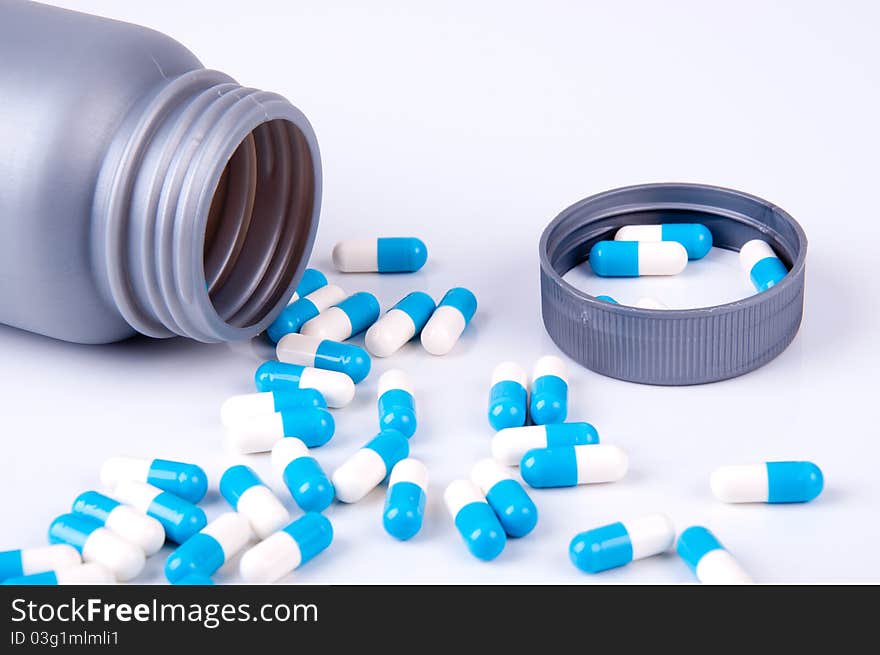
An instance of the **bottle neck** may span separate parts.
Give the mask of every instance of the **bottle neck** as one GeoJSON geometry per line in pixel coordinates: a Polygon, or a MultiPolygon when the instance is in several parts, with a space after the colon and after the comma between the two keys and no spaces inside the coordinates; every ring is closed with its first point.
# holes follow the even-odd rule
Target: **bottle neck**
{"type": "Polygon", "coordinates": [[[279,95],[242,87],[220,72],[198,69],[171,80],[128,116],[112,141],[98,178],[93,209],[92,245],[94,273],[104,294],[136,331],[154,337],[184,336],[206,342],[247,339],[262,331],[287,302],[311,252],[320,209],[321,187],[320,157],[314,132],[304,115],[279,95]]]}

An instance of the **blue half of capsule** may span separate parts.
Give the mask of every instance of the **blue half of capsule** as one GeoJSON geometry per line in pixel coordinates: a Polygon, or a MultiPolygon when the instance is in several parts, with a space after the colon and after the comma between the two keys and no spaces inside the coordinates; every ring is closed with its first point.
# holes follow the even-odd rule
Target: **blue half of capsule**
{"type": "Polygon", "coordinates": [[[304,324],[313,318],[317,316],[320,312],[318,308],[312,301],[305,297],[300,297],[299,299],[285,307],[267,329],[266,334],[272,342],[276,343],[285,335],[291,333],[298,333],[304,324]]]}
{"type": "Polygon", "coordinates": [[[331,439],[335,431],[335,421],[332,415],[327,410],[315,408],[284,411],[280,412],[285,436],[300,438],[309,448],[322,446],[331,439]]]}
{"type": "Polygon", "coordinates": [[[305,512],[320,512],[327,508],[332,502],[335,496],[334,486],[317,461],[313,457],[304,456],[293,460],[286,466],[282,474],[283,479],[297,505],[305,512]]]}
{"type": "Polygon", "coordinates": [[[218,570],[225,563],[225,554],[220,543],[210,535],[200,532],[187,540],[168,556],[165,566],[165,575],[169,582],[175,584],[186,576],[194,573],[209,576],[218,570]]]}
{"type": "Polygon", "coordinates": [[[341,372],[347,375],[357,384],[367,377],[371,368],[371,359],[368,353],[362,348],[356,345],[325,339],[319,344],[314,357],[314,367],[341,372]]]}
{"type": "Polygon", "coordinates": [[[489,396],[488,419],[491,426],[495,431],[507,428],[524,426],[527,418],[527,391],[520,383],[513,380],[501,380],[491,387],[489,396]]]}
{"type": "Polygon", "coordinates": [[[296,295],[301,298],[328,284],[326,276],[319,270],[311,268],[305,269],[295,290],[296,295]]]}
{"type": "Polygon", "coordinates": [[[530,415],[534,423],[538,425],[563,423],[567,416],[567,407],[568,385],[563,379],[555,375],[544,375],[533,381],[530,402],[530,415]]]}
{"type": "Polygon", "coordinates": [[[534,488],[546,488],[575,486],[578,482],[576,451],[572,445],[567,447],[554,447],[543,449],[534,449],[525,453],[522,459],[520,467],[522,476],[525,482],[534,488]]]}
{"type": "Polygon", "coordinates": [[[425,491],[417,484],[407,481],[400,481],[391,486],[387,494],[383,517],[383,525],[387,533],[400,540],[408,540],[417,534],[422,527],[426,498],[425,491]]]}
{"type": "Polygon", "coordinates": [[[206,473],[202,468],[194,464],[160,459],[154,459],[150,466],[146,482],[158,488],[171,493],[192,503],[196,503],[202,500],[207,492],[208,482],[206,473]]]}
{"type": "Polygon", "coordinates": [[[378,272],[383,273],[391,273],[414,272],[422,268],[427,260],[427,248],[422,240],[412,237],[395,237],[391,238],[377,238],[377,254],[378,272]]]}
{"type": "Polygon", "coordinates": [[[531,498],[522,486],[516,480],[506,479],[498,482],[486,493],[486,500],[494,511],[506,534],[512,537],[523,537],[532,531],[538,522],[538,510],[531,498]]]}
{"type": "Polygon", "coordinates": [[[661,240],[666,241],[676,241],[685,247],[690,260],[702,259],[712,249],[713,239],[711,232],[705,225],[696,223],[686,223],[676,224],[662,224],[661,229],[661,240]]]}
{"type": "Polygon", "coordinates": [[[392,429],[396,430],[408,438],[412,437],[417,427],[417,421],[414,398],[408,391],[401,389],[390,389],[379,397],[377,402],[380,422],[380,429],[392,429]]]}
{"type": "Polygon", "coordinates": [[[768,481],[768,503],[787,503],[808,502],[819,496],[823,489],[824,481],[822,470],[812,462],[803,461],[766,462],[768,481]]]}
{"type": "Polygon", "coordinates": [[[260,365],[255,373],[255,384],[257,391],[263,392],[268,391],[292,391],[300,390],[300,380],[305,367],[295,364],[284,363],[274,360],[269,360],[260,365]]]}
{"type": "Polygon", "coordinates": [[[633,551],[631,539],[623,523],[617,522],[577,534],[571,542],[569,550],[570,558],[574,565],[581,570],[590,573],[596,573],[628,564],[633,558],[633,551]]]}
{"type": "Polygon", "coordinates": [[[358,292],[346,298],[337,304],[336,307],[344,312],[348,318],[351,325],[351,335],[353,336],[361,332],[371,326],[378,319],[380,312],[380,306],[378,301],[373,294],[366,292],[358,292]]]}
{"type": "Polygon", "coordinates": [[[308,512],[281,530],[286,533],[295,541],[300,552],[300,566],[311,560],[318,554],[324,550],[332,543],[333,535],[333,530],[331,522],[321,514],[313,512],[308,512]]]}
{"type": "Polygon", "coordinates": [[[489,561],[497,557],[503,550],[506,544],[506,534],[495,513],[487,503],[481,502],[472,502],[461,508],[455,517],[454,523],[472,555],[483,561],[489,561]]]}

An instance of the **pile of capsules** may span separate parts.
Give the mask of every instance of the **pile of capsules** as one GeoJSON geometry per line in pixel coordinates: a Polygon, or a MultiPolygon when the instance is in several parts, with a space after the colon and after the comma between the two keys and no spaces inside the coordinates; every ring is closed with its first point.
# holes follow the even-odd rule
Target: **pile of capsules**
{"type": "MultiPolygon", "coordinates": [[[[689,260],[701,260],[712,248],[713,238],[710,230],[702,224],[690,223],[681,224],[637,225],[623,226],[616,231],[614,239],[596,242],[590,250],[589,259],[593,272],[600,277],[629,277],[677,275],[685,269],[689,260]]],[[[741,267],[748,275],[757,292],[766,291],[782,280],[788,272],[786,266],[777,256],[770,245],[763,240],[755,239],[747,242],[741,247],[739,257],[741,267]]],[[[638,300],[634,306],[644,309],[666,310],[670,307],[656,298],[645,297],[638,300]]],[[[612,296],[600,295],[598,299],[615,304],[619,304],[612,296]]]]}
{"type": "MultiPolygon", "coordinates": [[[[180,545],[166,560],[165,575],[173,584],[212,584],[211,575],[242,550],[238,571],[245,582],[266,583],[277,581],[327,548],[333,539],[332,525],[321,513],[335,500],[353,504],[388,479],[383,526],[392,537],[408,540],[421,530],[428,486],[427,466],[409,455],[409,441],[417,427],[413,385],[405,371],[388,369],[378,380],[379,433],[328,476],[310,452],[331,439],[336,425],[327,408],[342,408],[353,400],[356,386],[371,370],[370,354],[345,340],[366,330],[365,347],[375,357],[388,357],[418,335],[429,354],[449,353],[477,310],[476,297],[461,286],[447,292],[437,307],[425,292],[409,293],[380,318],[378,300],[363,291],[348,296],[317,270],[306,269],[291,303],[267,330],[279,358],[260,365],[255,376],[257,392],[228,398],[219,412],[230,446],[239,453],[271,452],[271,462],[303,514],[293,522],[287,509],[249,466],[235,465],[223,472],[218,489],[232,508],[209,523],[198,504],[207,492],[207,475],[196,464],[115,456],[103,464],[100,477],[110,495],[88,490],[75,499],[71,513],[55,518],[49,529],[50,546],[0,553],[0,578],[7,584],[63,584],[108,583],[133,579],[166,540],[180,545]]],[[[619,447],[599,442],[597,430],[587,422],[568,422],[568,374],[562,359],[547,355],[535,363],[531,384],[519,364],[504,361],[492,371],[487,419],[494,430],[490,457],[476,462],[468,479],[455,480],[446,487],[443,500],[468,551],[481,560],[492,560],[503,551],[508,537],[524,537],[538,522],[538,508],[509,468],[518,465],[525,484],[536,489],[618,481],[626,475],[629,456],[619,447]]],[[[574,565],[593,574],[669,550],[675,540],[675,529],[667,516],[656,514],[592,529],[575,536],[568,549],[574,565]]],[[[712,492],[723,502],[803,503],[817,497],[823,488],[822,472],[811,462],[772,462],[720,468],[711,475],[712,492]]],[[[383,238],[337,243],[331,258],[340,272],[412,272],[422,267],[428,255],[424,244],[416,238],[383,238]]],[[[749,583],[749,577],[706,527],[691,526],[678,537],[677,550],[702,583],[749,583]]],[[[702,226],[630,226],[617,232],[618,238],[659,238],[678,249],[711,248],[711,234],[702,226]]],[[[766,280],[765,252],[751,241],[741,258],[751,261],[752,279],[766,280]]],[[[598,270],[624,270],[608,263],[613,242],[596,243],[598,270]]],[[[659,245],[651,240],[636,244],[637,267],[663,259],[644,248],[659,245]]]]}

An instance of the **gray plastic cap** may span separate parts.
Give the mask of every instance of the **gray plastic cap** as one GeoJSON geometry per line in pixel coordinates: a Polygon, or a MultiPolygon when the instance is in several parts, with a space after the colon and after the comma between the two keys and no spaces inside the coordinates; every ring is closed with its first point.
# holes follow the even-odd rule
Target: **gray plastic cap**
{"type": "Polygon", "coordinates": [[[738,376],[762,366],[783,351],[796,335],[802,319],[807,238],[799,224],[785,211],[757,197],[729,189],[696,184],[664,183],[625,187],[589,197],[563,211],[546,227],[540,242],[540,269],[543,320],[548,333],[563,352],[588,368],[609,377],[646,384],[683,385],[707,383],[738,376]],[[698,222],[711,229],[715,246],[736,251],[747,241],[758,238],[768,242],[790,271],[781,282],[764,292],[724,305],[685,310],[661,310],[645,309],[603,302],[565,282],[561,276],[588,258],[591,246],[599,240],[612,238],[616,229],[623,225],[698,222]]]}

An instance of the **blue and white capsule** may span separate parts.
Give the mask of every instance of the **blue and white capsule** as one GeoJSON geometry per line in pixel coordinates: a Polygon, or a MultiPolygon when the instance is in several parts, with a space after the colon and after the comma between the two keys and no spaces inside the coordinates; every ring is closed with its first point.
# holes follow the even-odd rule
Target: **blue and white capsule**
{"type": "Polygon", "coordinates": [[[191,574],[211,576],[246,546],[253,536],[248,518],[236,512],[228,512],[220,515],[182,544],[168,556],[165,566],[165,577],[174,585],[191,574]]]}
{"type": "Polygon", "coordinates": [[[522,485],[511,476],[505,468],[491,458],[485,458],[475,464],[471,473],[471,479],[485,497],[488,503],[495,513],[507,535],[516,538],[525,536],[536,527],[538,519],[538,509],[522,485]]]}
{"type": "Polygon", "coordinates": [[[590,250],[589,261],[594,273],[601,277],[628,277],[674,275],[681,273],[687,265],[688,259],[687,251],[680,243],[672,241],[655,242],[615,241],[598,241],[590,250]]]}
{"type": "Polygon", "coordinates": [[[527,419],[528,409],[527,375],[524,369],[517,363],[510,361],[506,361],[497,365],[492,371],[488,407],[488,420],[491,427],[495,430],[520,427],[524,426],[527,419]]]}
{"type": "Polygon", "coordinates": [[[97,585],[115,584],[116,580],[112,573],[106,567],[94,562],[77,564],[57,571],[53,570],[10,578],[1,583],[4,585],[31,586],[97,585]]]}
{"type": "Polygon", "coordinates": [[[705,225],[694,223],[682,223],[678,224],[642,225],[632,225],[621,227],[616,233],[614,239],[618,241],[652,242],[677,242],[684,247],[690,260],[697,260],[705,257],[712,248],[713,240],[711,232],[705,225]]]}
{"type": "Polygon", "coordinates": [[[272,341],[277,343],[284,335],[299,332],[307,322],[318,316],[322,312],[342,301],[346,296],[345,291],[337,285],[327,284],[296,300],[283,309],[267,330],[267,335],[272,341]]]}
{"type": "Polygon", "coordinates": [[[76,498],[71,509],[74,513],[84,515],[96,520],[102,525],[127,541],[141,548],[147,556],[153,555],[160,550],[165,541],[165,532],[163,526],[155,519],[133,508],[96,491],[86,491],[76,498]]]}
{"type": "Polygon", "coordinates": [[[568,403],[568,374],[566,364],[561,358],[553,355],[541,357],[536,363],[533,370],[529,411],[532,422],[537,425],[556,424],[563,423],[567,417],[568,403]]]}
{"type": "Polygon", "coordinates": [[[326,549],[332,543],[333,535],[332,525],[328,519],[319,513],[309,512],[292,523],[246,551],[240,560],[240,575],[247,583],[273,583],[298,568],[326,549]]]}
{"type": "Polygon", "coordinates": [[[206,515],[200,507],[169,492],[164,491],[150,484],[133,480],[119,482],[113,489],[113,496],[118,500],[159,521],[164,529],[166,538],[177,543],[182,543],[203,528],[207,522],[206,515]]]}
{"type": "Polygon", "coordinates": [[[585,422],[566,423],[501,429],[491,440],[491,454],[499,463],[509,466],[519,466],[524,455],[529,450],[581,445],[599,444],[599,435],[594,426],[585,422]]]}
{"type": "Polygon", "coordinates": [[[340,408],[349,404],[355,396],[355,383],[347,374],[332,371],[271,360],[264,362],[255,372],[255,385],[259,392],[278,391],[294,391],[306,389],[316,390],[324,397],[327,407],[340,408]]]}
{"type": "Polygon", "coordinates": [[[102,526],[100,522],[87,516],[72,513],[57,517],[50,525],[48,535],[51,544],[67,544],[79,551],[84,562],[94,562],[103,566],[111,572],[117,580],[126,581],[135,577],[143,570],[145,563],[145,555],[143,550],[102,526]]]}
{"type": "Polygon", "coordinates": [[[395,465],[409,455],[408,439],[396,430],[383,430],[346,460],[334,472],[331,478],[339,501],[346,503],[353,503],[362,499],[388,476],[395,465]]]}
{"type": "Polygon", "coordinates": [[[529,450],[523,457],[520,467],[522,476],[525,482],[534,488],[543,488],[566,487],[587,484],[602,483],[618,481],[626,475],[628,468],[628,455],[624,450],[616,446],[604,444],[594,444],[529,450]]]}
{"type": "Polygon", "coordinates": [[[291,304],[321,288],[328,285],[328,281],[325,275],[317,269],[307,268],[304,271],[289,304],[291,304]]]}
{"type": "Polygon", "coordinates": [[[455,287],[446,293],[423,329],[420,336],[421,343],[425,350],[433,355],[441,356],[450,352],[473,317],[477,309],[477,300],[472,291],[462,287],[455,287]]]}
{"type": "Polygon", "coordinates": [[[480,560],[487,561],[495,559],[504,549],[507,539],[504,529],[485,497],[471,480],[455,480],[448,485],[444,494],[444,501],[456,528],[472,555],[480,560]]]}
{"type": "Polygon", "coordinates": [[[128,457],[113,457],[104,462],[100,471],[100,480],[105,487],[112,488],[121,482],[130,480],[144,482],[164,491],[169,492],[192,503],[196,503],[202,500],[207,492],[208,480],[205,471],[195,464],[159,459],[148,459],[128,457]]]}
{"type": "Polygon", "coordinates": [[[373,294],[366,292],[358,292],[346,298],[307,322],[302,328],[302,334],[326,340],[342,342],[362,332],[376,322],[380,313],[380,304],[373,294]]]}
{"type": "Polygon", "coordinates": [[[335,491],[332,483],[316,460],[311,456],[307,447],[300,439],[290,437],[278,441],[272,449],[271,458],[273,469],[279,473],[297,505],[305,512],[321,512],[331,504],[335,496],[335,491]]]}
{"type": "Polygon", "coordinates": [[[323,446],[331,439],[335,431],[335,422],[333,417],[327,410],[315,408],[289,410],[256,416],[233,422],[226,428],[227,443],[237,453],[246,454],[270,451],[277,441],[286,437],[298,437],[310,448],[323,446]]]}
{"type": "Polygon", "coordinates": [[[334,265],[340,272],[349,273],[375,272],[382,273],[407,273],[417,271],[423,267],[427,260],[427,249],[423,241],[414,237],[392,237],[386,238],[341,241],[335,244],[331,255],[334,265]]]}
{"type": "Polygon", "coordinates": [[[700,526],[691,526],[682,532],[678,539],[676,549],[679,555],[688,565],[697,577],[698,581],[704,584],[723,585],[752,584],[752,580],[737,561],[721,544],[718,540],[707,528],[700,526]]]}
{"type": "Polygon", "coordinates": [[[79,551],[70,545],[64,544],[57,544],[48,546],[0,552],[0,581],[49,572],[57,572],[80,565],[82,561],[79,551]]]}
{"type": "Polygon", "coordinates": [[[276,357],[282,362],[338,372],[347,375],[357,384],[367,377],[371,368],[371,358],[364,349],[356,345],[329,340],[303,334],[291,334],[283,336],[276,348],[276,357]]]}
{"type": "Polygon", "coordinates": [[[428,480],[428,471],[423,462],[414,458],[400,460],[393,468],[390,475],[383,516],[383,526],[388,534],[400,540],[408,540],[417,534],[422,526],[427,496],[428,480]]]}
{"type": "Polygon", "coordinates": [[[788,271],[785,265],[777,256],[770,245],[762,240],[756,239],[747,242],[741,247],[739,256],[741,267],[749,274],[751,282],[758,292],[766,291],[777,284],[787,275],[788,271]]]}
{"type": "Polygon", "coordinates": [[[722,502],[729,503],[799,503],[812,501],[822,493],[824,481],[821,469],[810,461],[781,461],[746,465],[725,466],[717,469],[710,475],[710,485],[713,495],[722,502]]]}
{"type": "Polygon", "coordinates": [[[224,426],[229,426],[256,416],[292,410],[316,408],[326,409],[327,405],[326,401],[321,393],[315,389],[296,389],[284,391],[271,391],[237,395],[229,398],[221,405],[220,414],[221,421],[224,426]]]}
{"type": "Polygon", "coordinates": [[[249,520],[253,531],[260,539],[264,539],[291,521],[289,512],[269,488],[265,485],[251,468],[243,465],[235,465],[226,470],[220,480],[219,489],[221,494],[234,510],[243,515],[249,520]]]}
{"type": "Polygon", "coordinates": [[[365,337],[365,346],[370,353],[378,357],[387,357],[395,353],[413,338],[421,332],[436,308],[434,301],[427,293],[417,291],[409,294],[402,299],[389,310],[367,330],[365,337]]]}
{"type": "Polygon", "coordinates": [[[403,371],[399,369],[391,369],[382,374],[379,379],[377,387],[377,402],[380,430],[392,429],[396,430],[408,438],[413,436],[417,428],[417,419],[413,385],[409,376],[403,371]]]}
{"type": "Polygon", "coordinates": [[[667,552],[672,546],[675,540],[675,528],[668,516],[661,514],[652,514],[629,520],[605,525],[577,534],[570,543],[569,553],[572,563],[579,569],[588,573],[595,573],[623,566],[631,562],[667,552]]]}

